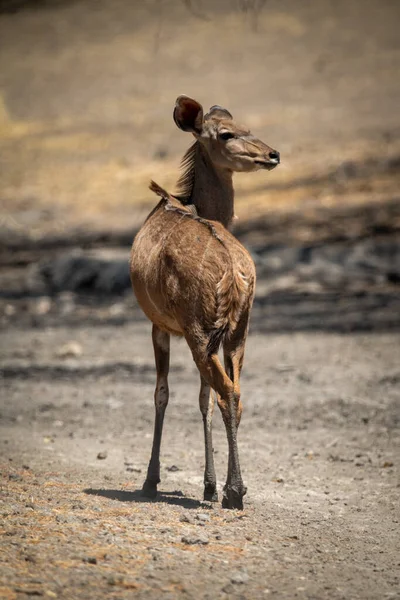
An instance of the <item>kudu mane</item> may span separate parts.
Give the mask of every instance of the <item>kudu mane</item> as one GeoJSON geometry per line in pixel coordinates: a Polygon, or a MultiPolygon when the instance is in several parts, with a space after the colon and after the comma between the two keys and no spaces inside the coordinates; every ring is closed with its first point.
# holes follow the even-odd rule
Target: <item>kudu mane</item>
{"type": "Polygon", "coordinates": [[[195,169],[196,155],[198,151],[199,142],[195,141],[188,149],[185,153],[181,161],[180,167],[182,172],[177,182],[177,196],[184,204],[191,198],[195,180],[195,169]]]}

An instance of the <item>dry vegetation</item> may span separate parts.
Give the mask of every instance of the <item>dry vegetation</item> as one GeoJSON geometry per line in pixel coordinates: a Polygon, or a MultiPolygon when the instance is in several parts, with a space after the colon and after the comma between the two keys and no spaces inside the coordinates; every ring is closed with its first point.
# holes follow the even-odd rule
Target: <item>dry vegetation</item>
{"type": "Polygon", "coordinates": [[[281,150],[283,166],[271,175],[237,176],[239,217],[298,205],[385,201],[397,193],[399,176],[385,164],[399,155],[397,110],[399,101],[396,46],[398,13],[395,3],[386,2],[383,11],[377,3],[366,2],[361,14],[358,2],[314,3],[267,2],[263,3],[202,2],[202,12],[213,17],[205,20],[193,14],[195,4],[168,0],[161,2],[131,3],[128,10],[126,2],[64,2],[1,16],[0,29],[2,44],[0,76],[0,138],[2,162],[1,194],[4,226],[19,233],[34,235],[79,225],[88,228],[139,222],[154,201],[146,187],[151,176],[173,189],[180,157],[190,142],[189,136],[177,131],[170,116],[175,97],[183,92],[198,98],[205,106],[217,103],[228,106],[236,118],[250,125],[260,138],[281,150]],[[340,181],[325,182],[323,176],[351,161],[360,163],[371,158],[371,171],[349,185],[345,172],[340,181]],[[257,28],[252,27],[246,8],[257,17],[257,28]]]}

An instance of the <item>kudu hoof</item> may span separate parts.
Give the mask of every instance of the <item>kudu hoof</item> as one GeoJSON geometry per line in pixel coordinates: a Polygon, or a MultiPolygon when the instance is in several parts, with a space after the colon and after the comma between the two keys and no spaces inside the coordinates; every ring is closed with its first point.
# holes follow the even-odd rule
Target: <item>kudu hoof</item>
{"type": "Polygon", "coordinates": [[[205,501],[214,502],[218,502],[218,494],[216,489],[214,486],[210,487],[205,486],[204,490],[203,499],[205,501]]]}
{"type": "Polygon", "coordinates": [[[146,480],[143,485],[141,492],[141,496],[151,499],[155,499],[157,496],[157,484],[146,480]]]}
{"type": "Polygon", "coordinates": [[[243,498],[247,491],[245,487],[240,491],[236,488],[230,487],[225,487],[223,493],[222,508],[243,510],[243,498]]]}

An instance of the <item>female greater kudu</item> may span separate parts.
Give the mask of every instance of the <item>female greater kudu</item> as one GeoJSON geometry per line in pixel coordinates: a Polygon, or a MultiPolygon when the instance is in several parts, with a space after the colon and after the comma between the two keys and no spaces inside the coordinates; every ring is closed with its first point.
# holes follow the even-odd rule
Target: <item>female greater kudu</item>
{"type": "Polygon", "coordinates": [[[151,213],[134,240],[130,263],[132,285],[140,306],[153,324],[152,334],[157,372],[155,395],[155,425],[152,452],[143,491],[146,497],[155,497],[160,479],[160,448],[165,410],[168,402],[168,380],[170,335],[185,336],[200,374],[201,384],[199,401],[204,424],[205,452],[204,500],[217,501],[216,480],[213,458],[211,426],[214,405],[210,387],[215,390],[227,433],[229,452],[227,481],[224,488],[222,507],[243,509],[243,497],[246,492],[241,476],[237,444],[237,432],[242,410],[239,381],[255,284],[255,267],[249,253],[227,229],[234,217],[232,176],[234,171],[255,171],[261,168],[270,170],[279,164],[280,154],[256,138],[247,129],[234,123],[229,111],[214,105],[205,116],[199,102],[185,96],[179,96],[174,111],[174,120],[179,128],[193,134],[196,140],[183,159],[183,173],[178,182],[179,193],[174,197],[153,182],[150,187],[162,199],[151,213]],[[218,349],[222,343],[226,372],[218,359],[218,349]]]}

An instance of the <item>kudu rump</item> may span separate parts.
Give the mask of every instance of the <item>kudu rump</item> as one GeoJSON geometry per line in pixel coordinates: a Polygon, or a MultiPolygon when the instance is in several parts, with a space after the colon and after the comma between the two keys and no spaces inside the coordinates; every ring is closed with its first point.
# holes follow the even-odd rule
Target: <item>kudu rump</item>
{"type": "Polygon", "coordinates": [[[192,133],[196,140],[186,153],[182,162],[183,172],[178,182],[178,194],[171,195],[152,181],[149,188],[162,198],[135,238],[131,252],[130,269],[133,288],[140,306],[153,324],[152,334],[157,374],[155,394],[155,425],[152,451],[146,479],[143,486],[143,495],[153,498],[157,493],[157,485],[160,481],[160,449],[164,416],[169,397],[168,386],[170,335],[185,337],[199,371],[201,379],[199,401],[204,424],[205,452],[204,500],[217,501],[216,476],[214,467],[212,441],[213,389],[216,393],[226,430],[229,448],[228,470],[222,503],[222,507],[242,509],[246,491],[241,475],[237,443],[237,433],[242,411],[239,382],[255,285],[255,266],[249,253],[228,230],[234,215],[233,172],[249,172],[261,169],[271,170],[280,163],[280,154],[252,135],[248,129],[235,123],[230,112],[219,106],[213,106],[205,116],[199,102],[181,95],[177,100],[173,116],[176,124],[181,130],[192,133]],[[218,357],[218,350],[222,344],[225,370],[218,357]]]}

